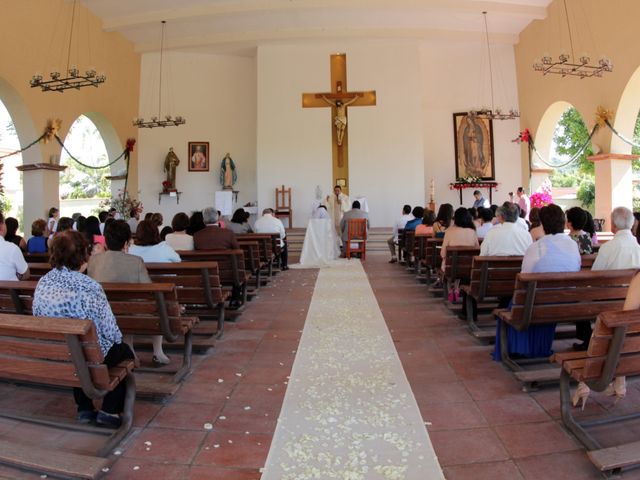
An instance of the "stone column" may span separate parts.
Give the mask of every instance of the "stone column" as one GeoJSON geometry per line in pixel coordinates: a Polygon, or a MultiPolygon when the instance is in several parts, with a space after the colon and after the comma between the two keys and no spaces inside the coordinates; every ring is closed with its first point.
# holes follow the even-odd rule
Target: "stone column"
{"type": "Polygon", "coordinates": [[[551,168],[542,168],[534,167],[531,169],[530,192],[531,194],[536,192],[536,191],[553,172],[555,170],[551,168]]]}
{"type": "Polygon", "coordinates": [[[632,209],[633,186],[632,177],[632,161],[640,157],[636,155],[609,153],[587,157],[595,164],[595,213],[594,218],[605,219],[603,230],[610,231],[611,227],[610,222],[610,213],[614,207],[623,206],[632,209]]]}
{"type": "Polygon", "coordinates": [[[24,220],[23,231],[30,232],[31,224],[36,218],[47,218],[48,209],[54,206],[59,208],[59,172],[64,170],[67,167],[53,164],[39,163],[27,164],[17,167],[23,173],[24,205],[24,220]]]}

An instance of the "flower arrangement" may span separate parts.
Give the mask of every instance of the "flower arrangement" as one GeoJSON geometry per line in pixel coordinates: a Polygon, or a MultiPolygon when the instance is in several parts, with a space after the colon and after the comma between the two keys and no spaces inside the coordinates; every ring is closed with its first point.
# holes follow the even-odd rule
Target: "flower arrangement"
{"type": "Polygon", "coordinates": [[[537,192],[530,196],[530,201],[532,209],[535,207],[540,208],[549,205],[553,203],[553,199],[551,195],[547,193],[537,192]]]}
{"type": "Polygon", "coordinates": [[[162,182],[162,186],[163,192],[168,192],[171,186],[171,183],[168,181],[166,180],[162,182]]]}
{"type": "Polygon", "coordinates": [[[119,189],[115,198],[105,199],[99,203],[100,208],[115,208],[122,218],[125,219],[129,218],[130,212],[135,209],[141,212],[143,209],[143,205],[141,201],[135,198],[132,198],[125,190],[119,189]]]}
{"type": "Polygon", "coordinates": [[[530,129],[526,129],[522,131],[521,131],[516,138],[512,140],[512,142],[517,143],[524,143],[522,142],[530,143],[531,139],[531,134],[529,130],[530,129]]]}

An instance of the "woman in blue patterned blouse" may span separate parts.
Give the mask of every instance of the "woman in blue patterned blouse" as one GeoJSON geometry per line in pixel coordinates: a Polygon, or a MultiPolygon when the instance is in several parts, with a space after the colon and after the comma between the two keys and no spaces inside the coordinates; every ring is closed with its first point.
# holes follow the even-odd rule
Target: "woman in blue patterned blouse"
{"type": "MultiPolygon", "coordinates": [[[[104,358],[104,363],[111,367],[126,359],[133,359],[134,356],[128,345],[122,342],[122,336],[103,290],[99,283],[85,275],[89,253],[89,244],[80,232],[69,230],[58,234],[52,239],[50,261],[52,270],[41,278],[34,293],[33,314],[37,316],[88,319],[94,322],[99,342],[104,358]]],[[[77,420],[81,423],[91,423],[95,421],[98,425],[115,428],[121,424],[120,415],[124,406],[125,386],[121,384],[103,398],[102,409],[96,412],[92,400],[79,388],[74,388],[74,397],[78,410],[77,420]]]]}

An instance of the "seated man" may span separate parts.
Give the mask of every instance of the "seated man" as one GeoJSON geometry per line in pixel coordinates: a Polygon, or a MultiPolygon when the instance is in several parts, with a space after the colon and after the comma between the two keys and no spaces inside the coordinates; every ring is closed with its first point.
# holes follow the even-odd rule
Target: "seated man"
{"type": "Polygon", "coordinates": [[[360,209],[361,207],[360,202],[356,200],[352,204],[352,209],[344,213],[344,214],[340,222],[340,227],[342,243],[342,256],[346,255],[346,244],[348,237],[348,224],[349,220],[358,219],[366,219],[367,229],[368,231],[369,225],[368,214],[360,209]]]}
{"type": "Polygon", "coordinates": [[[393,228],[393,233],[391,237],[387,241],[391,254],[391,259],[389,263],[397,263],[396,249],[396,245],[398,244],[398,231],[405,228],[406,223],[414,219],[413,215],[411,213],[411,209],[410,205],[404,205],[402,212],[402,216],[394,223],[393,228]]]}
{"type": "Polygon", "coordinates": [[[499,256],[524,255],[526,250],[532,242],[531,236],[526,229],[520,227],[517,223],[519,210],[518,206],[512,203],[506,202],[496,210],[496,217],[499,223],[492,228],[487,232],[481,245],[480,255],[485,256],[499,256]]]}
{"type": "Polygon", "coordinates": [[[29,268],[19,247],[13,243],[4,240],[7,229],[4,219],[4,215],[0,212],[0,280],[6,280],[10,281],[21,280],[26,280],[29,275],[29,268]]]}
{"type": "Polygon", "coordinates": [[[482,208],[489,208],[490,204],[488,200],[484,198],[482,194],[479,190],[475,190],[473,193],[475,200],[473,204],[473,207],[477,209],[482,208]]]}
{"type": "Polygon", "coordinates": [[[491,209],[482,207],[483,208],[478,209],[479,220],[480,226],[476,230],[477,235],[479,239],[484,239],[486,235],[489,231],[494,226],[492,222],[494,216],[491,209]]]}
{"type": "Polygon", "coordinates": [[[204,229],[200,230],[193,235],[194,246],[194,250],[238,249],[240,248],[235,235],[231,230],[220,228],[218,212],[214,207],[207,207],[202,212],[203,221],[205,225],[204,229]]]}
{"type": "Polygon", "coordinates": [[[286,239],[286,232],[282,221],[274,216],[274,210],[270,208],[263,209],[262,217],[257,220],[254,225],[254,231],[257,233],[278,233],[280,237],[280,245],[281,249],[280,258],[280,265],[282,270],[288,270],[288,249],[286,239]]]}
{"type": "Polygon", "coordinates": [[[412,214],[414,219],[407,222],[404,227],[405,231],[415,231],[416,228],[420,223],[421,225],[424,214],[424,208],[420,206],[413,207],[412,214]]]}

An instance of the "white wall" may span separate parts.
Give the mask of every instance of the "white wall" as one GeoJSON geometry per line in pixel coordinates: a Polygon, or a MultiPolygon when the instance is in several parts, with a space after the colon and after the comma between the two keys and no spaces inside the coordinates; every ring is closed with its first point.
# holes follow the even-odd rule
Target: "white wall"
{"type": "MultiPolygon", "coordinates": [[[[238,201],[240,205],[256,200],[256,81],[255,58],[172,52],[164,55],[165,69],[163,81],[163,113],[180,114],[186,118],[187,124],[177,127],[141,129],[139,136],[139,188],[145,211],[161,211],[165,217],[165,224],[169,224],[173,215],[181,211],[189,212],[213,205],[215,191],[223,189],[219,183],[219,165],[226,152],[230,153],[236,165],[239,180],[234,189],[240,191],[238,201]],[[162,203],[158,205],[158,194],[162,189],[162,182],[166,177],[163,171],[164,158],[171,146],[180,159],[176,182],[178,190],[183,192],[178,206],[175,199],[163,196],[162,203]],[[188,172],[188,157],[187,150],[189,141],[206,141],[210,143],[210,172],[188,172]]],[[[140,114],[146,119],[157,112],[158,90],[158,53],[142,55],[140,105],[140,114]]]]}
{"type": "MultiPolygon", "coordinates": [[[[451,203],[456,207],[460,205],[458,191],[450,191],[448,184],[455,181],[455,153],[453,123],[453,113],[465,112],[474,107],[490,106],[490,90],[486,46],[477,42],[451,42],[431,41],[422,43],[420,54],[422,74],[422,87],[423,103],[422,107],[425,151],[425,184],[435,179],[436,189],[436,203],[451,203]]],[[[494,192],[493,203],[499,204],[506,200],[509,191],[515,191],[521,182],[520,145],[511,142],[521,130],[519,120],[493,121],[496,181],[499,182],[498,191],[494,192]]],[[[517,88],[513,45],[491,45],[494,75],[495,106],[507,109],[517,107],[517,88]]],[[[473,189],[464,191],[464,206],[471,206],[473,189]]]]}
{"type": "Polygon", "coordinates": [[[377,106],[349,108],[349,129],[350,193],[352,197],[363,195],[368,199],[372,226],[391,225],[404,202],[424,203],[423,144],[420,113],[420,74],[419,51],[416,43],[396,42],[349,42],[338,44],[260,47],[258,51],[258,197],[261,208],[273,205],[275,187],[282,184],[292,187],[294,218],[294,226],[306,226],[317,185],[326,196],[332,189],[331,122],[329,109],[302,109],[301,93],[329,91],[330,87],[330,53],[347,53],[348,90],[377,90],[377,106]]]}

